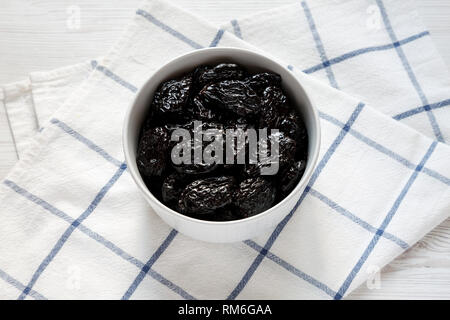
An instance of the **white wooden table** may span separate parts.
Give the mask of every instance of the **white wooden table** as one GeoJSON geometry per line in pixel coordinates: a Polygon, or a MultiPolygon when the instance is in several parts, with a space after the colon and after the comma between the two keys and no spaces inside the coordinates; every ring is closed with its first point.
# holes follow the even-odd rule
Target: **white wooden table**
{"type": "MultiPolygon", "coordinates": [[[[104,54],[117,38],[126,23],[141,0],[22,0],[0,0],[0,84],[23,79],[29,72],[46,70],[87,60],[104,54]],[[73,28],[76,24],[71,24],[69,19],[71,10],[80,8],[80,29],[73,28]]],[[[389,299],[393,298],[408,299],[418,298],[433,299],[450,299],[450,218],[411,249],[382,270],[380,288],[364,285],[350,295],[355,299],[362,298],[389,299]]],[[[255,8],[266,9],[297,2],[299,0],[221,0],[217,1],[193,0],[171,0],[183,7],[209,19],[213,23],[220,24],[229,20],[251,14],[255,8]]],[[[450,65],[450,0],[417,0],[419,11],[445,61],[450,65]]],[[[0,110],[0,178],[4,176],[17,159],[5,117],[4,110],[0,110]]]]}

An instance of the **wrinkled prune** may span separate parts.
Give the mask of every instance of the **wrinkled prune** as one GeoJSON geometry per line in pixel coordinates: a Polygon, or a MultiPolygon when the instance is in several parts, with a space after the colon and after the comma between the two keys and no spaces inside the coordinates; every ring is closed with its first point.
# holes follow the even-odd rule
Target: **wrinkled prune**
{"type": "Polygon", "coordinates": [[[184,77],[180,80],[170,80],[163,83],[159,89],[154,95],[152,107],[155,114],[160,115],[181,115],[189,99],[192,82],[192,76],[189,75],[184,77]]]}
{"type": "Polygon", "coordinates": [[[188,184],[181,194],[179,201],[179,208],[182,213],[205,214],[210,214],[219,208],[223,207],[232,202],[235,185],[235,179],[232,177],[223,176],[219,177],[214,177],[198,180],[188,184]]]}
{"type": "Polygon", "coordinates": [[[212,66],[203,65],[178,78],[165,81],[156,91],[146,117],[141,128],[136,160],[139,171],[150,192],[167,206],[192,218],[214,221],[229,221],[246,218],[266,210],[286,197],[300,180],[305,170],[308,146],[307,130],[295,108],[291,108],[281,85],[281,77],[277,74],[266,72],[251,75],[241,66],[231,63],[222,63],[212,66]],[[273,151],[275,139],[279,142],[278,159],[273,151]],[[205,135],[208,129],[217,129],[216,133],[208,139],[205,135]],[[170,139],[176,132],[179,138],[177,142],[170,139]],[[238,131],[239,137],[226,135],[238,131]],[[233,163],[226,163],[227,158],[234,158],[233,163]],[[223,155],[215,155],[223,150],[223,155]],[[260,154],[264,149],[267,154],[260,154]],[[188,130],[182,132],[176,129],[188,130]]]}
{"type": "Polygon", "coordinates": [[[168,151],[170,138],[166,129],[162,127],[156,127],[145,131],[142,135],[138,146],[137,157],[137,163],[139,171],[145,176],[161,176],[166,166],[168,158],[168,151]]]}
{"type": "Polygon", "coordinates": [[[269,86],[264,90],[262,98],[262,109],[259,124],[260,128],[275,128],[279,121],[280,113],[283,113],[287,106],[286,107],[287,98],[283,92],[280,87],[269,86]]]}
{"type": "Polygon", "coordinates": [[[260,94],[262,94],[265,89],[269,86],[274,86],[279,87],[281,84],[281,78],[278,74],[265,72],[266,73],[261,73],[253,75],[246,79],[245,80],[245,81],[252,89],[260,94]]]}
{"type": "Polygon", "coordinates": [[[248,85],[241,81],[228,80],[209,85],[202,89],[199,95],[201,98],[209,108],[217,107],[226,111],[229,111],[244,117],[255,115],[259,113],[261,101],[259,96],[248,85]]]}
{"type": "MultiPolygon", "coordinates": [[[[281,168],[293,162],[296,152],[297,146],[295,140],[291,138],[286,135],[281,131],[276,133],[272,133],[269,137],[269,141],[274,141],[277,137],[279,145],[279,157],[278,159],[280,167],[281,168]]],[[[269,142],[272,143],[274,142],[269,142]]]]}
{"type": "Polygon", "coordinates": [[[306,167],[306,161],[302,160],[294,163],[289,167],[283,171],[279,178],[279,189],[282,196],[287,196],[295,187],[299,181],[301,177],[302,177],[306,167]]]}
{"type": "Polygon", "coordinates": [[[235,64],[229,63],[223,63],[211,68],[204,68],[196,70],[196,80],[200,88],[202,88],[206,85],[226,80],[242,80],[245,76],[245,70],[241,67],[235,64]]]}
{"type": "Polygon", "coordinates": [[[240,183],[235,197],[236,199],[236,204],[243,215],[248,216],[252,216],[262,212],[270,208],[275,200],[276,192],[275,188],[271,182],[261,177],[251,178],[245,180],[240,183]]]}

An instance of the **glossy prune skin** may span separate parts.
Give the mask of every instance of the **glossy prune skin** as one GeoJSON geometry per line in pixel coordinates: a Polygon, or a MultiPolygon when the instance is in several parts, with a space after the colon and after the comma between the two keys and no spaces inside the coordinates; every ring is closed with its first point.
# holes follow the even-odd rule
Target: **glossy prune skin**
{"type": "Polygon", "coordinates": [[[197,152],[202,152],[209,142],[198,140],[195,134],[195,130],[201,130],[205,131],[210,129],[214,129],[218,130],[219,134],[223,134],[223,127],[220,123],[210,122],[201,122],[202,127],[195,127],[197,119],[180,126],[184,129],[189,130],[190,134],[192,138],[190,144],[189,144],[191,156],[191,163],[187,163],[175,164],[172,161],[172,167],[179,173],[189,175],[203,175],[211,172],[218,168],[218,164],[214,163],[207,163],[203,162],[199,163],[195,163],[195,154],[197,149],[197,152]]]}
{"type": "Polygon", "coordinates": [[[272,133],[269,137],[269,141],[272,141],[277,138],[279,145],[279,160],[278,158],[280,168],[283,168],[293,162],[297,149],[297,145],[296,141],[288,136],[284,132],[280,131],[276,133],[272,133]]]}
{"type": "Polygon", "coordinates": [[[287,101],[287,98],[281,89],[273,86],[269,86],[263,91],[262,98],[262,103],[261,107],[262,109],[259,122],[259,128],[273,128],[277,127],[280,115],[280,111],[283,112],[287,101]]]}
{"type": "Polygon", "coordinates": [[[240,80],[244,78],[246,73],[244,69],[236,64],[228,63],[223,63],[217,65],[213,67],[204,67],[201,69],[196,69],[196,80],[198,87],[203,88],[204,86],[226,80],[240,80]]]}
{"type": "Polygon", "coordinates": [[[197,180],[187,185],[181,194],[178,204],[181,212],[188,214],[212,214],[217,209],[226,206],[232,202],[235,185],[235,180],[233,177],[221,176],[197,180]]]}
{"type": "Polygon", "coordinates": [[[155,93],[153,99],[152,107],[155,114],[162,116],[166,115],[173,116],[181,116],[186,105],[189,99],[191,90],[192,82],[192,75],[188,75],[179,80],[170,80],[163,83],[160,87],[155,93]]]}
{"type": "Polygon", "coordinates": [[[166,129],[162,127],[157,127],[155,128],[151,128],[143,132],[140,139],[137,152],[137,159],[136,159],[138,168],[141,174],[145,176],[161,176],[166,167],[168,160],[168,153],[170,137],[166,129]]]}
{"type": "Polygon", "coordinates": [[[222,115],[214,109],[208,108],[205,105],[199,98],[200,97],[195,97],[192,101],[187,108],[187,111],[191,113],[192,119],[196,119],[204,121],[221,121],[222,117],[222,115]]]}
{"type": "Polygon", "coordinates": [[[259,96],[248,85],[241,81],[231,80],[227,80],[216,83],[207,86],[200,91],[199,96],[208,108],[212,108],[216,107],[243,117],[250,117],[256,115],[260,112],[260,107],[261,101],[259,96]]]}
{"type": "Polygon", "coordinates": [[[280,192],[283,197],[287,196],[295,187],[303,175],[306,168],[306,160],[301,160],[294,163],[289,167],[285,170],[282,173],[279,177],[278,185],[280,192]]]}
{"type": "Polygon", "coordinates": [[[270,86],[265,89],[263,93],[262,100],[263,105],[269,106],[273,106],[275,108],[279,108],[285,105],[287,101],[287,98],[281,88],[272,86],[270,86]]]}
{"type": "Polygon", "coordinates": [[[304,126],[300,126],[301,121],[300,120],[299,116],[295,112],[291,111],[292,112],[285,113],[280,115],[277,121],[276,127],[280,130],[284,132],[290,137],[295,140],[299,139],[301,134],[306,132],[304,126]]]}
{"type": "Polygon", "coordinates": [[[246,217],[252,216],[262,212],[270,208],[274,202],[276,195],[276,190],[271,182],[261,177],[251,178],[245,180],[240,183],[237,191],[235,196],[235,200],[236,205],[239,209],[242,215],[246,217]]]}
{"type": "Polygon", "coordinates": [[[281,77],[277,74],[273,73],[266,72],[253,75],[249,77],[244,80],[251,88],[259,94],[262,94],[265,89],[270,86],[280,87],[281,83],[281,77]]]}
{"type": "Polygon", "coordinates": [[[176,203],[178,200],[183,190],[188,183],[188,179],[184,176],[178,173],[172,173],[165,178],[162,184],[161,193],[163,201],[167,203],[176,203]]]}

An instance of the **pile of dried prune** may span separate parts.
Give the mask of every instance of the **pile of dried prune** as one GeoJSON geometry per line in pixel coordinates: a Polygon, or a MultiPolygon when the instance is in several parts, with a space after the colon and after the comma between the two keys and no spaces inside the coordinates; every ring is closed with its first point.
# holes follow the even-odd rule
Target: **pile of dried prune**
{"type": "Polygon", "coordinates": [[[167,206],[185,215],[199,219],[214,221],[227,221],[245,218],[261,213],[282,200],[293,190],[305,171],[308,145],[307,131],[299,115],[291,105],[281,86],[282,80],[278,74],[267,72],[250,75],[242,66],[231,63],[222,63],[214,66],[203,65],[177,79],[168,80],[161,84],[155,93],[147,116],[142,127],[137,150],[137,166],[150,191],[167,206]],[[275,160],[278,164],[273,172],[267,173],[267,169],[275,160]],[[176,133],[181,129],[190,138],[186,141],[176,133]],[[231,146],[227,135],[229,131],[239,133],[232,138],[231,146]],[[212,136],[195,135],[199,132],[203,133],[214,130],[212,136]],[[174,161],[174,155],[182,156],[183,162],[174,161]],[[210,148],[213,144],[224,148],[220,149],[210,148]],[[252,143],[251,136],[258,139],[256,144],[252,143]],[[276,152],[270,146],[278,146],[276,152]],[[254,131],[254,136],[250,135],[249,130],[254,131]],[[208,147],[210,157],[206,158],[208,147]],[[265,137],[261,129],[266,129],[265,137]]]}

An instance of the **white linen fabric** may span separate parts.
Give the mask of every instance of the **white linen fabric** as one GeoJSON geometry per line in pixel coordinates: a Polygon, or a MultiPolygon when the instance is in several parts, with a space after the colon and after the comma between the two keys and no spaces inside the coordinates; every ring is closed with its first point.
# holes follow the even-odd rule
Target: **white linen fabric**
{"type": "Polygon", "coordinates": [[[369,269],[383,267],[450,215],[450,147],[444,142],[450,140],[449,75],[423,26],[419,23],[411,1],[333,1],[329,0],[309,1],[232,21],[219,29],[165,1],[149,0],[141,5],[126,31],[104,58],[52,71],[32,74],[28,80],[3,87],[1,99],[5,105],[20,160],[0,186],[0,298],[69,299],[148,299],[257,299],[342,298],[367,279],[369,269]],[[123,116],[137,90],[152,73],[170,59],[191,50],[209,46],[231,46],[263,51],[278,60],[295,73],[320,111],[323,137],[319,164],[297,205],[275,229],[257,238],[234,244],[213,244],[191,240],[163,223],[147,204],[135,186],[123,161],[121,138],[123,116]]]}

